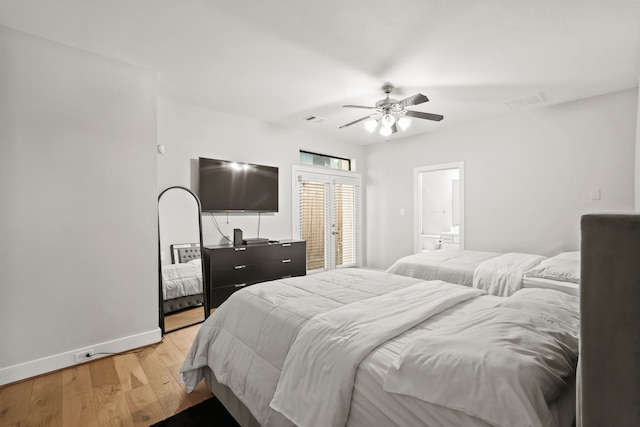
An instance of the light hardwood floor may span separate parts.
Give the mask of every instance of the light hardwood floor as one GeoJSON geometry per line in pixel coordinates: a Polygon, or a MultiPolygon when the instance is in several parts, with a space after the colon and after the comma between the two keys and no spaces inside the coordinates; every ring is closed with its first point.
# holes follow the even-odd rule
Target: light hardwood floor
{"type": "Polygon", "coordinates": [[[168,315],[165,316],[165,331],[172,331],[186,326],[195,324],[204,320],[204,307],[197,307],[192,309],[186,310],[168,315]]]}
{"type": "Polygon", "coordinates": [[[6,386],[0,388],[0,427],[44,426],[49,427],[126,426],[148,426],[209,398],[211,394],[202,381],[193,393],[187,394],[184,385],[178,382],[179,370],[200,326],[200,324],[166,334],[161,343],[141,349],[113,356],[109,356],[6,386]]]}

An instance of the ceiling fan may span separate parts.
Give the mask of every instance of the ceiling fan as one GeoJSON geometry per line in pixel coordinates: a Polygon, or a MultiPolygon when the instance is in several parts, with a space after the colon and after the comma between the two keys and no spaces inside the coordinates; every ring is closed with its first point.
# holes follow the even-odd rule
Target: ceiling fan
{"type": "Polygon", "coordinates": [[[386,95],[386,98],[376,102],[375,106],[343,105],[342,107],[375,110],[375,112],[369,115],[349,123],[340,126],[340,129],[365,121],[365,125],[370,132],[374,131],[379,127],[379,133],[383,136],[388,136],[397,132],[399,126],[403,131],[408,127],[410,120],[406,117],[411,117],[435,121],[439,121],[445,118],[441,115],[414,111],[405,108],[430,101],[426,96],[419,93],[401,100],[388,98],[394,87],[390,83],[386,83],[382,88],[386,95]]]}

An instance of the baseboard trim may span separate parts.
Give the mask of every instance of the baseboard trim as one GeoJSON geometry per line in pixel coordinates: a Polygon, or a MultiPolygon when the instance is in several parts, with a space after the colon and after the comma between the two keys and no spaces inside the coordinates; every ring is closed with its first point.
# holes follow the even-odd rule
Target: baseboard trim
{"type": "Polygon", "coordinates": [[[157,343],[162,340],[162,332],[158,327],[150,331],[113,340],[101,343],[97,343],[39,359],[30,361],[0,369],[0,386],[19,381],[61,369],[87,362],[116,353],[122,353],[137,348],[157,343]],[[95,356],[82,362],[74,362],[75,354],[87,350],[92,348],[95,352],[95,356]]]}

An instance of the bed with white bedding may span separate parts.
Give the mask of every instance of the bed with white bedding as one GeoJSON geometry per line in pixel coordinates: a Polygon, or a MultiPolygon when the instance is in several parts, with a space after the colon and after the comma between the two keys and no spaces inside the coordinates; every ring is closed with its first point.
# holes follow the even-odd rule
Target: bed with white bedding
{"type": "Polygon", "coordinates": [[[203,295],[202,262],[201,264],[199,244],[175,244],[171,246],[173,264],[165,264],[161,266],[161,279],[163,294],[163,309],[165,315],[185,309],[202,305],[204,300],[203,295]]]}
{"type": "Polygon", "coordinates": [[[574,381],[578,347],[578,298],[552,290],[523,288],[507,298],[489,295],[486,291],[435,280],[429,281],[364,269],[346,269],[254,285],[237,292],[215,311],[202,326],[182,368],[181,375],[190,392],[204,377],[210,388],[242,425],[289,426],[323,426],[421,425],[440,426],[504,426],[525,425],[570,426],[574,420],[575,400],[574,381]]]}
{"type": "Polygon", "coordinates": [[[447,282],[486,289],[494,295],[507,296],[521,288],[541,288],[554,289],[577,296],[579,294],[580,252],[565,252],[548,258],[540,255],[521,253],[500,253],[477,251],[444,249],[419,253],[399,258],[386,272],[427,280],[439,279],[447,282]]]}
{"type": "Polygon", "coordinates": [[[427,280],[433,280],[437,279],[452,283],[486,289],[493,295],[508,296],[522,287],[522,278],[526,272],[547,258],[540,255],[521,253],[501,253],[464,250],[444,249],[440,250],[423,252],[399,258],[392,266],[388,268],[386,272],[427,280]]]}

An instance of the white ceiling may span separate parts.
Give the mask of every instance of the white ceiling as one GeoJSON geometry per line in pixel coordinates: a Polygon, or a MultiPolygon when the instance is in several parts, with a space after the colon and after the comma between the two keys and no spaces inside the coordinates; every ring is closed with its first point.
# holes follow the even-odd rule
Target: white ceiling
{"type": "Polygon", "coordinates": [[[382,142],[384,137],[366,132],[362,123],[340,130],[339,126],[368,114],[367,110],[341,108],[345,104],[372,105],[384,96],[380,86],[389,81],[397,87],[394,98],[401,99],[419,92],[427,95],[431,101],[410,109],[445,115],[441,123],[414,119],[408,131],[391,136],[389,140],[439,129],[490,116],[509,114],[512,110],[505,102],[542,94],[547,101],[526,108],[555,104],[638,86],[640,75],[640,0],[455,0],[397,0],[393,1],[347,0],[0,0],[0,24],[11,28],[158,71],[160,93],[171,98],[254,119],[322,134],[335,139],[362,144],[382,142]],[[311,123],[303,119],[311,114],[327,119],[320,123],[311,123]]]}

